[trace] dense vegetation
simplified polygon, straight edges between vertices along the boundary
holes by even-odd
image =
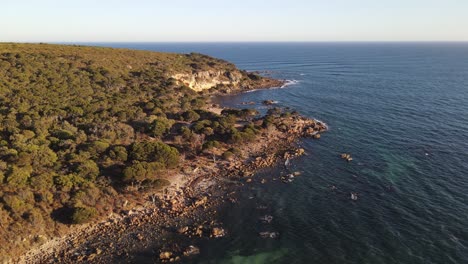
[[[100,215],[106,215],[121,206],[121,196],[132,190],[167,184],[166,175],[177,168],[183,158],[188,159],[205,154],[222,144],[253,140],[259,128],[250,121],[257,112],[250,110],[226,110],[220,115],[206,110],[207,95],[220,87],[199,94],[169,77],[173,73],[181,72],[186,73],[214,69],[227,72],[236,71],[243,75],[243,83],[250,85],[262,77],[237,70],[230,63],[198,54],[168,54],[117,49],[39,44],[0,44],[0,242],[2,249],[0,255],[6,254],[3,245],[24,246],[41,239],[39,235],[51,235],[59,233],[70,223],[85,223]],[[227,160],[237,153],[234,148],[221,155]]]

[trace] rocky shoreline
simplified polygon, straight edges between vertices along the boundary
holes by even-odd
[[[247,184],[258,170],[279,164],[304,154],[304,150],[300,148],[296,144],[300,138],[306,137],[319,138],[321,132],[327,131],[327,126],[321,122],[295,114],[280,118],[280,127],[272,130],[264,129],[260,138],[253,143],[239,146],[243,157],[227,161],[213,161],[208,157],[200,156],[183,164],[184,172],[175,176],[175,183],[163,192],[148,191],[140,194],[141,202],[131,209],[122,211],[118,214],[109,215],[108,219],[98,223],[79,226],[66,236],[50,240],[38,248],[31,250],[13,262],[18,263],[47,263],[51,262],[68,263],[101,263],[118,262],[124,260],[130,261],[130,253],[149,246],[155,247],[153,261],[174,262],[197,254],[198,248],[193,245],[179,245],[175,243],[166,243],[173,236],[201,237],[214,239],[224,236],[228,231],[224,230],[221,223],[215,221],[217,207],[224,202],[235,202],[231,196],[241,184]]]

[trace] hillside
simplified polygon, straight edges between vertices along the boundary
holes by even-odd
[[[38,44],[0,44],[0,246],[0,256],[14,256],[50,238],[66,234],[71,226],[96,220],[123,209],[129,203],[138,199],[138,192],[150,188],[159,188],[170,184],[172,172],[180,170],[185,160],[195,159],[201,155],[216,155],[211,150],[216,149],[220,158],[228,159],[237,153],[232,145],[253,141],[267,122],[251,123],[257,112],[248,109],[223,111],[222,115],[210,111],[208,103],[210,94],[235,92],[254,88],[280,85],[280,82],[239,70],[231,63],[199,54],[175,54],[95,47]]]

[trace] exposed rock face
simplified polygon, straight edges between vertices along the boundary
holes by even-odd
[[[191,73],[180,73],[170,76],[179,82],[179,83],[183,84],[196,91],[200,91],[208,89],[215,87],[219,85],[237,86],[240,84],[243,77],[241,72],[237,71],[221,71],[210,70],[206,71],[202,71]]]

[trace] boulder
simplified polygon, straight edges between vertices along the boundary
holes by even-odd
[[[208,201],[208,197],[204,196],[204,197],[196,201],[195,204],[196,207],[203,205]]]
[[[189,229],[189,227],[187,226],[180,228],[176,231],[180,234],[183,234],[187,232]]]
[[[216,238],[225,236],[225,230],[222,228],[216,227],[212,229],[212,236]]]
[[[302,148],[298,148],[300,149],[297,149],[295,154],[298,156],[300,156],[304,154],[305,152],[306,151]]]
[[[165,252],[161,252],[160,255],[160,259],[163,260],[168,260],[172,258],[170,257],[174,254],[172,252],[166,251]]]

